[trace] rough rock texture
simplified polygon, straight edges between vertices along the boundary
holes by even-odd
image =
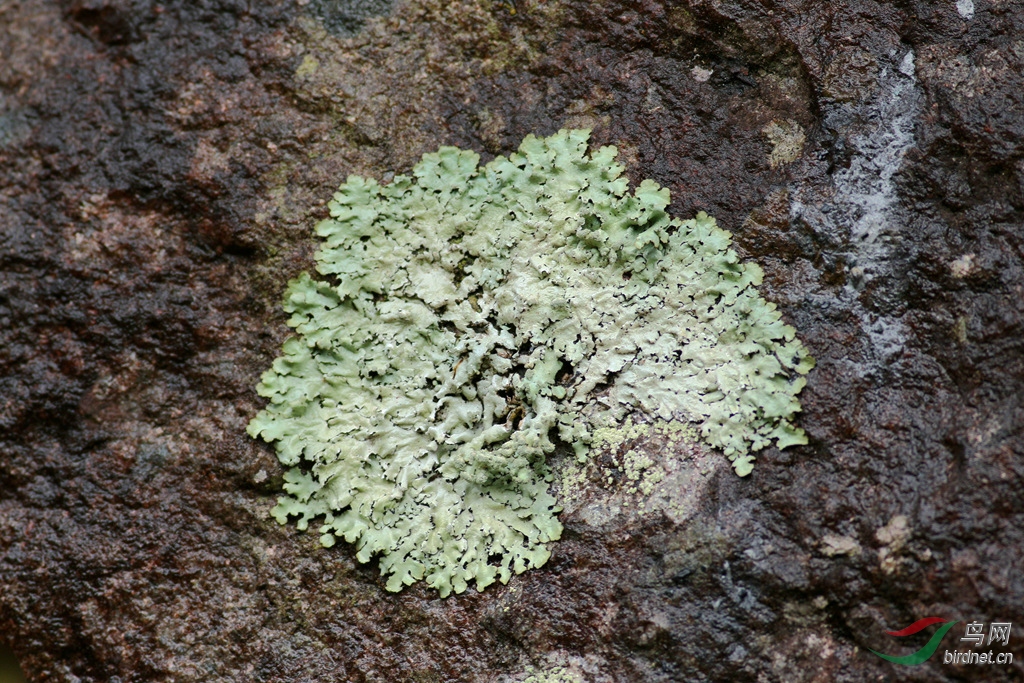
[[[1024,495],[1024,3],[1009,0],[797,1],[518,0],[513,3],[433,0],[387,3],[190,1],[12,1],[0,5],[0,634],[35,681],[524,681],[704,681],[1021,680],[1024,676]],[[737,479],[720,455],[640,432],[602,457],[600,478],[583,481],[560,517],[567,530],[547,565],[499,587],[442,600],[423,586],[386,594],[374,565],[359,565],[345,544],[323,551],[314,536],[268,518],[282,472],[269,447],[245,436],[245,423],[261,407],[253,385],[287,334],[278,302],[285,280],[310,266],[311,230],[333,188],[350,172],[385,178],[442,144],[506,154],[528,133],[547,134],[566,126],[593,127],[595,144],[618,144],[633,180],[650,177],[671,189],[678,217],[705,210],[734,233],[737,249],[766,268],[765,290],[819,361],[801,397],[810,446],[762,453],[753,476]],[[1012,624],[1013,665],[955,666],[940,660],[898,670],[865,649],[904,654],[924,643],[926,632],[905,644],[883,633],[930,616]],[[643,515],[626,505],[630,451],[666,462],[669,504]],[[943,646],[960,646],[958,625]]]

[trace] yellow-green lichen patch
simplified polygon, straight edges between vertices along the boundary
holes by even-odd
[[[641,516],[653,513],[663,514],[674,523],[680,523],[690,517],[710,475],[721,465],[721,458],[699,439],[697,432],[690,425],[676,421],[635,422],[629,417],[621,428],[599,430],[603,437],[599,445],[596,438],[586,460],[558,459],[553,464],[553,490],[565,513],[576,522],[592,526],[604,526],[616,518]]]
[[[772,168],[791,163],[801,156],[806,139],[806,135],[802,127],[796,122],[792,120],[772,121],[761,130],[765,135],[773,148],[770,154],[769,161]]]
[[[422,579],[445,595],[474,583],[479,589],[548,560],[547,543],[561,536],[547,458],[559,442],[570,445],[581,465],[595,443],[611,443],[608,431],[632,414],[691,423],[702,440],[724,452],[740,476],[750,472],[754,452],[775,441],[780,447],[806,440],[791,420],[800,407],[796,397],[813,362],[773,306],[758,295],[761,268],[741,262],[729,247],[730,236],[705,214],[683,221],[668,215],[669,191],[646,179],[631,193],[612,146],[587,154],[588,131],[574,130],[543,139],[527,136],[517,153],[480,166],[477,154],[449,147],[425,156],[409,176],[397,176],[388,186],[352,175],[330,202],[331,217],[316,227],[324,242],[316,258],[319,278],[304,274],[289,285],[285,306],[298,337],[290,338],[257,389],[269,404],[249,425],[249,433],[275,443],[279,458],[289,468],[275,515],[281,523],[296,517],[300,529],[317,519],[325,547],[340,537],[356,546],[360,562],[377,556],[390,591]],[[639,492],[652,484],[655,466],[632,456],[621,473]]]
[[[567,667],[563,666],[555,666],[551,668],[539,670],[532,667],[527,668],[526,677],[521,679],[521,683],[583,683],[583,679],[578,674]]]
[[[650,495],[655,485],[666,477],[663,470],[655,465],[655,461],[648,455],[631,449],[624,455],[622,471],[628,482],[627,492],[634,494]]]
[[[535,660],[525,664],[515,673],[497,675],[492,679],[497,683],[588,683],[592,681],[611,681],[608,671],[608,662],[602,656],[592,653],[583,656],[561,650],[547,652],[539,662]]]
[[[592,493],[587,491],[595,485],[610,490],[614,489],[631,495],[635,494],[650,495],[655,485],[665,479],[667,470],[647,453],[657,451],[665,458],[676,459],[681,451],[680,444],[695,445],[699,438],[698,433],[689,425],[677,420],[648,422],[636,422],[630,415],[620,427],[604,427],[594,430],[590,444],[589,458],[560,463],[555,469],[554,477],[558,487],[560,504],[567,508]]]

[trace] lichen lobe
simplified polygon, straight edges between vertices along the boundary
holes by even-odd
[[[352,175],[330,202],[331,217],[316,227],[324,243],[317,256],[318,279],[305,274],[288,285],[285,307],[295,332],[257,389],[270,403],[249,425],[249,433],[275,443],[280,460],[291,468],[274,515],[282,524],[294,515],[301,529],[318,517],[324,546],[340,537],[356,545],[360,562],[378,556],[390,591],[423,579],[443,596],[475,582],[478,589],[547,561],[546,543],[561,536],[546,458],[561,441],[584,460],[596,430],[619,424],[629,414],[692,421],[708,443],[723,450],[741,476],[751,471],[752,453],[774,441],[781,447],[806,440],[790,420],[800,408],[796,396],[813,361],[773,306],[757,294],[761,268],[739,262],[726,232],[704,213],[684,222],[668,215],[669,191],[646,179],[631,193],[612,146],[587,154],[588,131],[571,130],[544,139],[528,136],[516,153],[481,166],[477,154],[448,147],[424,156],[409,176],[398,176],[387,186]]]

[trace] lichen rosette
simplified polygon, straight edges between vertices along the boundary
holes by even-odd
[[[561,532],[546,459],[560,443],[585,461],[594,431],[617,424],[630,415],[691,421],[708,444],[722,450],[740,476],[750,473],[754,452],[774,442],[780,447],[807,441],[791,420],[799,408],[797,394],[813,361],[771,303],[756,292],[763,273],[756,264],[742,263],[730,248],[730,235],[704,213],[685,221],[668,215],[669,191],[646,179],[631,193],[612,146],[587,153],[588,131],[570,130],[545,138],[527,137],[517,152],[480,167],[478,154],[449,147],[424,156],[408,176],[398,176],[388,185],[351,175],[329,205],[331,217],[316,226],[323,243],[316,257],[318,278],[305,274],[289,284],[285,306],[295,331],[257,389],[270,403],[249,425],[249,433],[274,443],[286,471],[284,495],[272,512],[281,523],[297,516],[300,529],[317,519],[325,547],[340,537],[355,545],[360,562],[377,556],[390,591],[423,579],[443,595],[465,590],[471,580],[479,588],[544,563]]]

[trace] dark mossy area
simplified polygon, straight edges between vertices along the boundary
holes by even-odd
[[[965,621],[1024,623],[1024,497],[1024,266],[1024,4],[1011,0],[872,2],[569,0],[242,3],[221,1],[36,0],[0,6],[0,634],[31,681],[807,681],[1007,681],[1024,679],[1021,635],[1010,634],[1015,665],[943,665],[940,653],[919,667],[897,668],[867,650],[905,654],[924,644],[930,631],[901,640],[885,635],[927,615]],[[346,543],[331,548],[269,517],[283,472],[271,449],[244,434],[262,404],[253,387],[289,332],[279,302],[286,281],[312,265],[313,229],[334,189],[350,172],[385,180],[443,144],[476,150],[486,159],[513,151],[527,134],[547,135],[566,127],[592,128],[594,145],[615,144],[633,182],[649,177],[671,190],[676,217],[706,211],[732,232],[736,250],[765,269],[763,290],[818,361],[801,396],[809,446],[760,452],[753,475],[738,479],[721,454],[692,452],[670,439],[637,433],[602,458],[611,479],[583,481],[559,519],[566,529],[545,566],[488,589],[443,599],[421,585],[388,594],[374,564],[360,565]],[[673,465],[670,502],[650,514],[632,512],[617,481],[632,450]],[[958,624],[942,647],[964,649]]]

